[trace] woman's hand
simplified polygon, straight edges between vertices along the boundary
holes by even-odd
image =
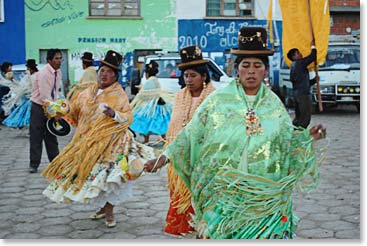
[[[109,117],[114,118],[115,116],[115,111],[110,107],[106,105],[104,105],[105,109],[103,111],[104,114]]]
[[[167,157],[163,155],[161,156],[160,156],[159,160],[157,159],[158,158],[147,161],[144,165],[144,171],[149,172],[155,172],[166,164]]]
[[[318,140],[326,137],[326,128],[321,124],[314,126],[310,129],[310,135],[316,140]]]

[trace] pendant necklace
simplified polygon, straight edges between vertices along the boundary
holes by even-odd
[[[257,135],[262,135],[263,133],[263,129],[261,125],[261,123],[258,116],[257,116],[253,106],[256,96],[250,96],[246,95],[246,103],[248,107],[245,117],[246,119],[246,132],[248,136]]]

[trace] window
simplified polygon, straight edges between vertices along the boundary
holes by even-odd
[[[326,62],[320,66],[320,69],[330,67],[338,67],[342,69],[343,67],[347,67],[352,64],[356,66],[359,66],[360,62],[360,51],[359,47],[355,47],[341,46],[337,47],[329,46],[328,52],[326,58]]]
[[[106,17],[104,16],[111,17],[140,17],[140,0],[89,0],[89,15],[95,17]]]
[[[253,16],[254,2],[253,0],[207,0],[207,16],[210,17],[232,17],[249,16]]]
[[[4,1],[2,0],[0,0],[0,22],[4,22]]]

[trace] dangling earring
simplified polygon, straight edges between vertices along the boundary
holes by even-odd
[[[237,73],[235,80],[238,85],[240,82],[239,75]]]
[[[203,84],[203,88],[206,89],[207,85],[204,81]]]

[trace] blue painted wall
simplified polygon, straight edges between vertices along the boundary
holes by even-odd
[[[215,60],[217,64],[221,66],[226,71],[229,76],[235,76],[235,72],[233,69],[231,74],[228,74],[227,65],[230,58],[230,49],[239,47],[238,46],[237,36],[238,38],[238,32],[242,26],[259,26],[266,27],[266,20],[210,20],[194,19],[192,20],[182,19],[178,21],[178,48],[181,49],[184,47],[192,45],[198,45],[202,48],[203,54]],[[282,53],[281,48],[281,43],[279,43],[279,49],[276,49],[274,56],[270,58],[270,70],[272,81],[275,86],[278,86],[278,80],[279,76],[278,74],[280,66],[280,59]],[[281,42],[282,28],[282,21],[276,21],[276,25],[278,33],[279,42]],[[269,43],[267,47],[271,47]]]
[[[4,61],[8,61],[14,64],[24,64],[26,59],[25,54],[25,21],[24,0],[4,0],[4,13],[5,21],[0,23],[0,63],[3,63]]]

